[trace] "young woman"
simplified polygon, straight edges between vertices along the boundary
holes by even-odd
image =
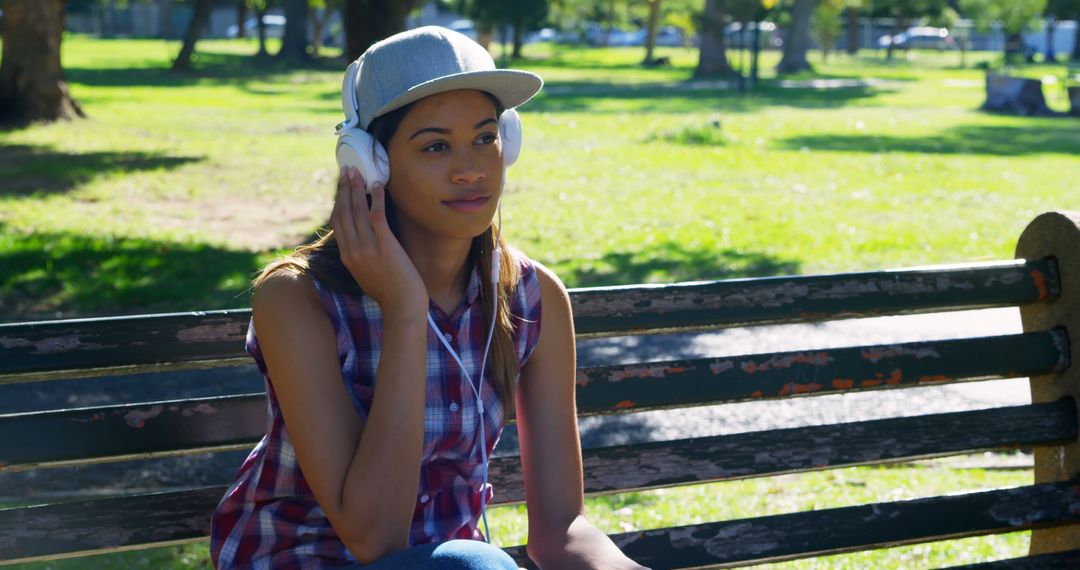
[[[487,51],[463,35],[430,26],[399,34],[372,46],[359,61],[354,122],[383,146],[389,158],[389,181],[369,184],[353,167],[342,168],[332,217],[332,232],[266,268],[256,281],[247,347],[265,377],[269,404],[267,434],[246,460],[212,518],[212,558],[219,568],[276,568],[342,566],[366,568],[517,568],[507,554],[485,542],[479,522],[494,492],[487,482],[486,462],[508,417],[516,412],[528,510],[530,556],[541,568],[639,568],[583,516],[582,469],[574,400],[575,353],[571,311],[567,291],[555,275],[502,242],[495,221],[504,181],[504,145],[499,128],[504,112],[530,99],[543,84],[538,77],[522,71],[496,70]]]

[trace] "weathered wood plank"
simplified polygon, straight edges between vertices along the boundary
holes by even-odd
[[[31,560],[64,558],[106,551],[124,550],[131,547],[146,548],[209,537],[210,515],[226,491],[224,487],[209,487],[200,489],[93,500],[42,506],[0,510],[0,564]]]
[[[629,556],[655,569],[676,568],[706,565],[734,566],[751,562],[776,561],[945,539],[1015,531],[1080,522],[1080,487],[1075,483],[1055,483],[959,495],[840,508],[619,534],[612,537]],[[0,511],[0,561],[10,562],[67,557],[138,544],[146,547],[202,538],[209,533],[209,514],[225,490],[220,487]],[[522,564],[529,564],[521,546],[506,549]]]
[[[245,395],[87,408],[70,410],[0,415],[0,471],[20,471],[50,466],[160,457],[250,447],[266,433],[267,404],[265,394]]]
[[[611,537],[631,558],[656,570],[705,566],[730,567],[803,558],[947,539],[1019,531],[1080,521],[1080,487],[1075,483],[1056,483],[975,493],[797,513],[619,534]],[[535,568],[521,546],[505,549],[522,566]]]
[[[959,452],[1056,443],[1077,437],[1076,410],[1074,402],[1066,400],[1046,404],[882,420],[592,449],[584,450],[585,491],[592,494],[676,485],[945,455]],[[77,546],[76,550],[118,548],[146,541],[151,524],[157,527],[154,541],[176,542],[206,536],[208,529],[204,522],[225,491],[224,487],[5,510],[0,510],[0,559],[28,556],[52,556],[76,547],[59,540],[56,551],[43,551],[33,537],[49,537],[59,528],[70,528],[75,542],[89,535],[105,541],[93,547]],[[518,457],[502,457],[492,460],[490,479],[496,490],[493,505],[520,502],[525,498]],[[142,512],[156,513],[151,516],[140,518]]]
[[[580,369],[577,376],[577,400],[579,409],[597,413],[651,409],[698,404],[743,401],[841,392],[938,384],[964,380],[979,380],[1022,377],[1068,367],[1069,341],[1063,331],[1055,331],[977,338],[709,358],[667,361],[641,364],[600,366]]]
[[[1059,331],[995,337],[887,345],[585,368],[578,370],[577,403],[580,416],[688,405],[739,401],[886,388],[908,387],[970,379],[1018,377],[1066,368],[1067,338]],[[241,395],[183,401],[0,415],[0,470],[21,470],[33,465],[174,454],[236,447],[255,442],[265,431],[265,395]],[[39,445],[25,446],[25,434],[36,434]]]
[[[0,347],[4,356],[0,361],[0,384],[41,380],[127,374],[231,365],[250,364],[251,359],[243,349],[251,310],[213,311],[4,324],[0,326]]]
[[[1052,260],[1014,261],[829,275],[739,279],[691,284],[575,289],[572,294],[576,330],[579,335],[601,335],[634,331],[679,329],[689,327],[724,327],[816,321],[831,319],[930,312],[1021,305],[1053,298],[1061,294],[1057,268]]]
[[[847,274],[746,279],[666,285],[577,289],[570,291],[578,337],[676,330],[695,330],[785,322],[792,323],[832,319],[1007,306],[1032,303],[1056,297],[1061,290],[1055,263],[1051,260],[1001,262]],[[0,384],[51,379],[148,372],[163,369],[202,368],[250,363],[242,345],[251,311],[240,310],[0,324]]]
[[[1076,404],[1070,399],[1049,404],[1031,405],[795,428],[587,449],[582,450],[586,493],[595,494],[655,488],[843,467],[939,457],[961,453],[1057,444],[1075,440],[1078,434]],[[491,464],[489,477],[496,490],[495,504],[523,502],[525,497],[518,457],[495,458]]]
[[[950,566],[948,570],[1074,570],[1080,567],[1080,549],[1068,551],[1018,558],[1014,558],[996,561],[958,566]]]
[[[585,491],[590,494],[650,488],[848,466],[943,456],[958,453],[1055,444],[1076,439],[1078,430],[1076,404],[1070,399],[1050,403],[817,426],[584,449]],[[1,456],[10,464],[3,471],[20,471],[30,467],[100,462],[106,457],[163,456],[194,451],[195,439],[180,447],[166,436],[156,444],[157,453],[149,453],[145,444],[138,454],[121,432],[110,437],[103,432],[91,441],[69,436],[62,444],[70,451],[62,457],[52,453],[49,445],[22,446],[38,451],[24,451],[15,442],[26,438],[0,437]],[[495,502],[500,504],[524,501],[524,489],[518,456],[494,457],[490,467],[490,479],[497,491]],[[204,446],[196,451],[234,449],[236,440],[230,439],[216,447]],[[262,436],[262,426],[245,442],[248,447]],[[12,429],[9,434],[39,433]],[[81,444],[93,451],[81,451]]]

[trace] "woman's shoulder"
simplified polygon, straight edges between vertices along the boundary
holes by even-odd
[[[313,280],[305,273],[285,269],[281,269],[262,276],[255,285],[252,300],[252,313],[255,320],[277,320],[294,318],[303,316],[314,317],[319,315],[326,316]]]
[[[519,262],[522,280],[526,286],[531,285],[537,289],[536,293],[544,298],[568,297],[565,285],[555,272],[540,262],[530,258],[519,250],[514,249],[514,252]]]

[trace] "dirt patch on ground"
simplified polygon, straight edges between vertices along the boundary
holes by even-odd
[[[311,172],[307,180],[285,182],[268,177],[240,186],[229,180],[214,180],[213,186],[238,188],[234,193],[216,193],[211,196],[177,196],[150,198],[139,205],[148,228],[163,230],[235,250],[264,251],[299,245],[308,239],[316,229],[328,221],[333,205],[334,174],[328,169],[317,169]],[[210,172],[209,176],[213,177],[218,173]]]
[[[264,251],[298,245],[318,227],[328,220],[332,204],[327,201],[312,198],[291,200],[277,198],[256,200],[239,197],[218,197],[204,200],[167,200],[147,205],[146,222],[149,227],[199,236],[200,240],[249,251]]]

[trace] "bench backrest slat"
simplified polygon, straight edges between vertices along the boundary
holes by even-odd
[[[773,562],[946,539],[1017,531],[1080,522],[1080,487],[1073,481],[939,497],[819,510],[612,535],[612,539],[635,561],[654,568],[686,568],[704,566]],[[523,547],[507,550],[521,565],[529,564]]]
[[[939,311],[1023,305],[1056,297],[1060,291],[1055,261],[1048,259],[830,275],[744,279],[672,285],[577,289],[570,291],[578,337],[712,328]],[[6,324],[0,326],[0,344],[5,358],[0,359],[0,384],[41,380],[147,372],[167,367],[174,369],[250,363],[243,349],[250,310],[235,310]]]
[[[1054,331],[974,338],[697,359],[587,368],[578,371],[577,400],[579,409],[594,412],[636,411],[666,407],[768,399],[882,388],[909,387],[958,381],[1010,378],[1063,369],[1068,366],[1068,340],[1062,331]]]
[[[938,384],[966,379],[1008,378],[1066,368],[1067,340],[1061,331],[989,337],[757,355],[582,368],[578,374],[577,399],[580,415],[680,406]],[[266,408],[264,395],[242,395],[172,402],[97,407],[72,410],[0,415],[0,472],[13,466],[138,456],[231,447],[256,440],[265,432]],[[38,434],[40,445],[24,446],[20,434]]]
[[[584,449],[585,491],[591,494],[618,490],[631,491],[682,483],[694,483],[890,461],[919,459],[960,453],[1054,444],[1073,440],[1077,437],[1076,408],[1071,399],[1042,404],[796,428],[778,430]],[[525,499],[518,456],[499,456],[492,460],[489,479],[498,490],[495,503],[515,502]],[[114,458],[134,456],[132,448],[122,443],[120,448],[80,454],[75,450],[63,458],[68,464],[101,462],[114,453]],[[5,470],[61,464],[57,456],[47,450],[34,456],[24,456]],[[192,449],[172,449],[159,442],[157,453],[144,453],[144,457],[175,455]],[[204,448],[200,451],[232,449],[237,445]],[[253,436],[244,446],[249,448],[258,438]]]
[[[795,513],[612,535],[612,539],[639,563],[658,568],[787,560],[802,557],[976,535],[1026,530],[1034,528],[1080,522],[1080,484],[1065,482],[948,496]],[[47,559],[88,552],[119,549],[132,544],[154,545],[189,541],[208,536],[210,513],[226,488],[210,488],[78,502],[0,511],[0,561]],[[506,549],[522,565],[527,563],[522,547]]]
[[[1071,399],[1047,404],[1030,405],[785,429],[586,449],[583,453],[586,494],[634,491],[663,487],[871,464],[922,459],[966,453],[1054,444],[1075,440],[1077,436],[1077,407]],[[524,502],[524,490],[518,457],[494,458],[490,468],[490,479],[496,490],[495,504]]]
[[[1061,294],[1056,262],[1046,259],[1029,261],[1024,260],[843,274],[737,279],[691,284],[574,289],[572,294],[576,333],[580,336],[651,332],[689,328],[714,328],[783,323],[812,322],[833,319],[921,313],[1022,305],[1048,300]]]

